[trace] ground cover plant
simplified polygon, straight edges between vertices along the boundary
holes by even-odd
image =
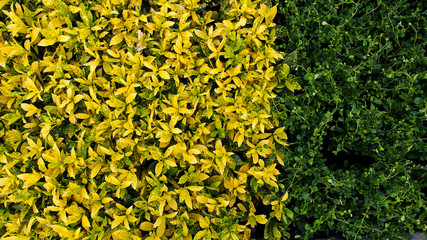
[[[286,234],[280,221],[293,214],[285,205],[288,195],[277,181],[278,165],[284,165],[284,152],[287,136],[270,104],[275,95],[272,91],[280,79],[292,89],[297,85],[286,81],[288,66],[275,63],[284,57],[273,48],[275,26],[273,20],[277,10],[256,1],[224,1],[221,5],[193,0],[177,1],[173,0],[133,1],[118,0],[86,1],[62,0],[20,1],[2,0],[0,4],[1,13],[0,32],[0,237],[6,239],[250,239],[252,228],[266,224],[267,237],[279,239]],[[263,206],[273,212],[268,215],[256,210]]]
[[[405,232],[427,231],[426,188],[426,155],[427,63],[427,16],[426,1],[393,1],[289,0],[272,2],[279,4],[278,18],[278,49],[293,51],[298,60],[291,67],[291,76],[302,86],[302,90],[294,93],[288,90],[281,91],[275,100],[277,110],[283,118],[280,123],[287,127],[290,145],[285,158],[285,166],[281,171],[280,179],[290,193],[291,198],[288,206],[294,213],[293,220],[287,219],[286,224],[291,235],[303,238],[344,236],[344,239],[405,239]]]

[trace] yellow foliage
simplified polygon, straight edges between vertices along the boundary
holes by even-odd
[[[228,0],[222,2],[228,10],[218,15],[204,9],[210,1],[188,0],[150,0],[150,6],[135,0],[79,1],[45,0],[32,2],[27,6],[11,1],[0,1],[0,8],[6,16],[0,37],[0,139],[0,204],[5,207],[0,213],[2,239],[41,239],[45,238],[86,239],[249,239],[248,227],[267,223],[270,217],[255,214],[255,204],[268,195],[271,199],[271,205],[280,212],[274,216],[279,219],[288,194],[281,198],[272,196],[279,191],[277,163],[284,165],[283,149],[286,145],[287,136],[271,109],[270,100],[276,96],[272,91],[278,83],[276,63],[283,56],[272,48],[274,37],[270,37],[277,6],[270,8],[256,0]],[[286,79],[286,84],[292,91],[299,88],[298,84]]]

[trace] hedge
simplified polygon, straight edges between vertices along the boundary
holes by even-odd
[[[293,51],[298,60],[292,66],[290,76],[302,86],[302,90],[294,93],[288,90],[281,91],[278,99],[274,99],[276,109],[282,117],[281,124],[288,129],[290,147],[286,154],[286,165],[281,171],[280,180],[287,188],[291,197],[289,205],[295,216],[284,223],[291,234],[306,239],[329,236],[343,236],[347,239],[390,239],[405,238],[405,232],[412,233],[416,230],[427,231],[426,217],[427,213],[425,198],[427,173],[426,169],[427,97],[427,57],[426,10],[424,1],[370,1],[318,0],[314,1],[290,0],[277,1],[279,8],[277,20],[279,32],[277,48],[289,52]]]
[[[221,6],[195,1],[154,0],[149,2],[112,0],[102,1],[44,0],[40,1],[0,1],[4,19],[0,24],[0,68],[2,76],[0,90],[0,235],[2,239],[233,239],[249,239],[253,228],[265,224],[272,218],[279,220],[292,213],[285,205],[288,195],[277,181],[278,165],[284,165],[283,153],[287,137],[269,103],[276,96],[272,91],[280,80],[286,81],[288,65],[275,63],[284,56],[273,48],[276,7],[270,8],[257,1],[224,1]],[[282,236],[280,224],[269,224],[270,236],[277,239]],[[265,206],[274,210],[273,216],[263,214],[256,209]]]

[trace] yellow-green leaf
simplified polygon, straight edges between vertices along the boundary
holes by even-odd
[[[150,231],[154,229],[153,227],[153,223],[149,222],[144,222],[140,224],[140,229],[143,231]]]
[[[288,198],[288,192],[286,192],[282,198],[281,201],[286,201]]]
[[[161,238],[164,234],[166,227],[166,217],[164,216],[162,216],[158,218],[153,226],[155,229],[156,227],[156,234],[158,238]]]
[[[189,190],[192,191],[201,191],[203,188],[203,186],[190,186],[186,188]]]
[[[50,38],[46,39],[42,39],[38,44],[38,46],[43,46],[41,47],[47,46],[54,45],[52,44],[56,43],[57,40],[54,38]]]
[[[34,172],[35,173],[29,174],[30,173],[22,174],[18,175],[17,177],[23,181],[24,181],[23,189],[24,187],[24,189],[29,187],[37,183],[42,177],[42,175],[38,173]]]
[[[98,173],[100,170],[102,166],[102,164],[97,164],[92,170],[90,176],[91,179],[95,178]]]
[[[206,33],[199,30],[195,30],[194,32],[196,35],[197,36],[205,40],[208,40],[209,38],[207,34]]]
[[[110,107],[119,108],[124,107],[126,104],[122,101],[116,98],[112,98],[106,101],[106,102]]]
[[[192,202],[191,197],[188,190],[186,189],[182,189],[180,193],[180,194],[179,198],[182,203],[183,199],[185,203],[190,209],[194,209],[192,207]]]
[[[170,131],[173,132],[171,133],[178,134],[182,133],[182,130],[178,128],[174,128]]]
[[[74,115],[76,117],[74,118],[81,119],[86,119],[90,118],[90,115],[88,114],[82,113],[78,113]]]
[[[164,79],[170,79],[170,76],[168,72],[163,70],[159,71],[159,76]]]
[[[113,229],[117,227],[119,225],[125,220],[126,216],[125,214],[124,216],[112,215],[114,216],[114,220],[111,224],[111,229]]]
[[[206,197],[201,195],[198,195],[196,198],[197,202],[204,204],[204,203],[208,203],[209,199],[209,198]]]
[[[267,222],[267,220],[266,215],[256,215],[255,218],[258,223],[262,224],[266,224]]]
[[[74,234],[74,232],[70,230],[69,230],[65,227],[58,225],[52,225],[51,228],[61,236],[59,237],[66,238],[71,238]]]
[[[293,79],[288,79],[290,78],[286,79],[285,84],[287,88],[293,92],[295,91],[293,90],[300,90],[302,89],[300,85]]]
[[[116,45],[122,42],[124,38],[123,34],[121,33],[120,33],[116,35],[111,39],[110,44],[110,46]]]
[[[67,35],[61,35],[59,36],[58,37],[58,41],[61,42],[67,42],[71,37]]]
[[[178,109],[176,109],[172,107],[169,107],[163,110],[163,112],[167,114],[172,114],[178,111],[176,110]]]
[[[21,108],[27,112],[25,116],[27,117],[31,116],[35,114],[40,110],[32,104],[22,103],[21,106]]]
[[[161,173],[163,169],[163,164],[164,166],[163,162],[159,162],[156,164],[155,171],[156,176],[160,176]]]
[[[89,231],[89,229],[91,226],[89,221],[87,217],[88,216],[83,216],[82,219],[82,225],[85,229]]]

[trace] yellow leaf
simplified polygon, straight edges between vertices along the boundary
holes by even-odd
[[[181,37],[178,37],[174,46],[173,47],[176,53],[181,54],[182,52],[182,41]]]
[[[125,102],[127,103],[125,104],[129,104],[130,103],[136,98],[137,94],[138,93],[130,93],[126,98]]]
[[[153,227],[153,223],[149,222],[143,222],[142,224],[141,222],[140,228],[141,230],[146,231],[150,231],[154,229]]]
[[[287,88],[293,92],[295,91],[293,90],[300,90],[302,89],[300,85],[299,86],[298,82],[293,79],[289,79],[289,78],[285,80],[285,84]]]
[[[61,35],[59,36],[58,37],[58,41],[61,42],[66,42],[72,37],[65,35]]]
[[[82,225],[88,232],[89,230],[89,229],[91,226],[89,221],[87,217],[88,216],[83,216],[82,219]]]
[[[113,177],[110,175],[111,176],[107,176],[105,180],[110,183],[114,185],[115,185],[119,186],[121,183],[117,178]]]
[[[209,200],[210,199],[204,196],[199,195],[199,196],[196,197],[197,202],[198,202],[203,204],[208,203]]]
[[[190,195],[187,189],[182,189],[180,193],[180,194],[179,198],[182,203],[182,200],[184,200],[187,206],[191,209],[193,209],[192,206],[191,196]]]
[[[190,149],[188,152],[188,153],[197,155],[201,154],[201,151],[199,149],[193,148],[194,149]]]
[[[282,139],[286,139],[288,138],[286,133],[284,131],[285,128],[283,127],[279,128],[277,128],[274,132],[273,134],[274,136]]]
[[[242,17],[236,25],[236,29],[242,26],[245,26],[247,21],[248,20],[244,17]]]
[[[111,107],[118,108],[124,107],[127,105],[124,102],[116,98],[111,98],[105,102]]]
[[[9,0],[1,0],[0,3],[0,9],[1,9],[7,4],[11,1]]]
[[[99,146],[99,149],[104,153],[108,155],[112,155],[115,153],[113,151],[102,146]]]
[[[258,34],[260,34],[264,32],[267,28],[268,27],[264,24],[263,24],[258,28],[257,33]]]
[[[124,38],[123,34],[121,33],[118,34],[112,38],[110,42],[110,46],[116,45],[122,42]]]
[[[179,111],[179,113],[186,114],[192,114],[192,111],[188,109],[184,108],[180,108]]]
[[[203,238],[206,234],[206,230],[201,231],[197,232],[197,234],[195,235],[193,240],[198,240],[203,239]]]
[[[288,198],[288,192],[286,192],[282,198],[281,201],[286,201]]]
[[[170,76],[168,72],[163,70],[159,71],[159,76],[164,79],[170,79]]]
[[[42,39],[38,44],[38,46],[43,46],[41,47],[53,45],[56,41],[56,39],[54,38],[50,38],[48,39]]]
[[[166,226],[166,217],[164,216],[162,216],[158,218],[153,226],[155,229],[156,227],[156,234],[158,238],[161,238],[164,234]]]
[[[179,212],[173,212],[169,214],[164,215],[166,216],[165,217],[170,219],[175,217],[178,213]],[[176,210],[175,208],[174,210]]]
[[[206,218],[206,219],[202,217],[199,219],[199,221],[200,227],[204,229],[209,227],[210,223],[209,218]]]
[[[232,30],[234,30],[234,26],[231,21],[227,20],[224,20],[223,23],[227,29]]]
[[[167,28],[172,26],[176,23],[172,21],[168,21],[162,24],[163,29],[164,28]]]
[[[23,189],[24,187],[24,189],[29,187],[37,183],[42,177],[42,175],[38,173],[35,172],[31,174],[21,174],[17,176],[17,177],[23,181],[24,181]]]
[[[240,147],[244,141],[244,134],[239,134],[238,138],[237,136],[238,147]]]
[[[231,113],[235,111],[236,110],[235,106],[229,106],[225,108],[225,112],[227,113]]]
[[[167,114],[172,114],[178,111],[176,110],[178,109],[176,109],[172,107],[169,107],[163,110],[163,112]]]
[[[3,186],[4,186],[9,182],[8,178],[0,178],[0,187]]]
[[[243,212],[247,212],[247,210],[242,203],[238,203],[237,205],[239,209]]]
[[[127,239],[131,239],[130,236],[130,235],[129,231],[122,229],[118,230],[117,230],[112,233],[113,240],[120,240]]]
[[[195,30],[194,33],[199,37],[205,40],[208,40],[209,38],[207,34],[206,33],[199,30]]]
[[[74,115],[76,117],[74,118],[81,119],[86,119],[90,118],[90,115],[88,114],[82,113],[78,113]]]
[[[74,14],[80,11],[81,9],[82,8],[70,5],[69,7],[70,11]]]
[[[121,182],[120,186],[121,188],[125,188],[129,187],[132,183],[132,181],[125,181]]]
[[[156,176],[160,176],[161,173],[163,169],[163,164],[164,166],[163,162],[159,162],[156,164],[155,171]]]
[[[175,134],[178,134],[183,133],[181,132],[183,131],[178,128],[174,128],[170,131]]]
[[[93,217],[97,216],[98,213],[101,208],[103,208],[103,205],[98,203],[97,205],[96,203],[96,205],[92,207],[91,212],[91,218],[95,218]]]
[[[117,227],[119,225],[125,220],[126,216],[127,215],[121,216],[119,216],[114,214],[113,217],[114,215],[114,220],[111,224],[111,229],[113,229]]]
[[[256,135],[259,139],[265,139],[271,136],[271,133],[264,133]]]
[[[273,7],[272,7],[269,12],[269,17],[268,15],[269,19],[273,20],[275,16],[277,13],[277,5]]]
[[[203,186],[190,186],[186,188],[189,190],[192,191],[201,191],[203,188]]]
[[[92,169],[90,177],[91,179],[95,178],[98,173],[100,170],[102,166],[102,164],[98,164]]]
[[[174,198],[170,198],[170,200],[167,200],[168,204],[168,206],[172,208],[173,210],[177,210],[178,206],[176,200]]]
[[[113,201],[115,200],[109,197],[105,197],[107,198],[103,198],[101,202],[104,204],[108,203],[112,201]]]
[[[28,112],[26,114],[25,116],[27,117],[31,116],[35,114],[40,110],[32,104],[22,103],[21,106],[22,109]]]
[[[266,224],[268,220],[267,221],[266,215],[256,215],[255,218],[258,223],[262,224]]]
[[[58,225],[52,225],[51,228],[61,236],[59,237],[66,238],[71,238],[74,234],[74,232],[70,230],[69,230],[65,227]]]
[[[158,69],[150,62],[146,61],[145,61],[143,63],[144,66],[152,70]]]

